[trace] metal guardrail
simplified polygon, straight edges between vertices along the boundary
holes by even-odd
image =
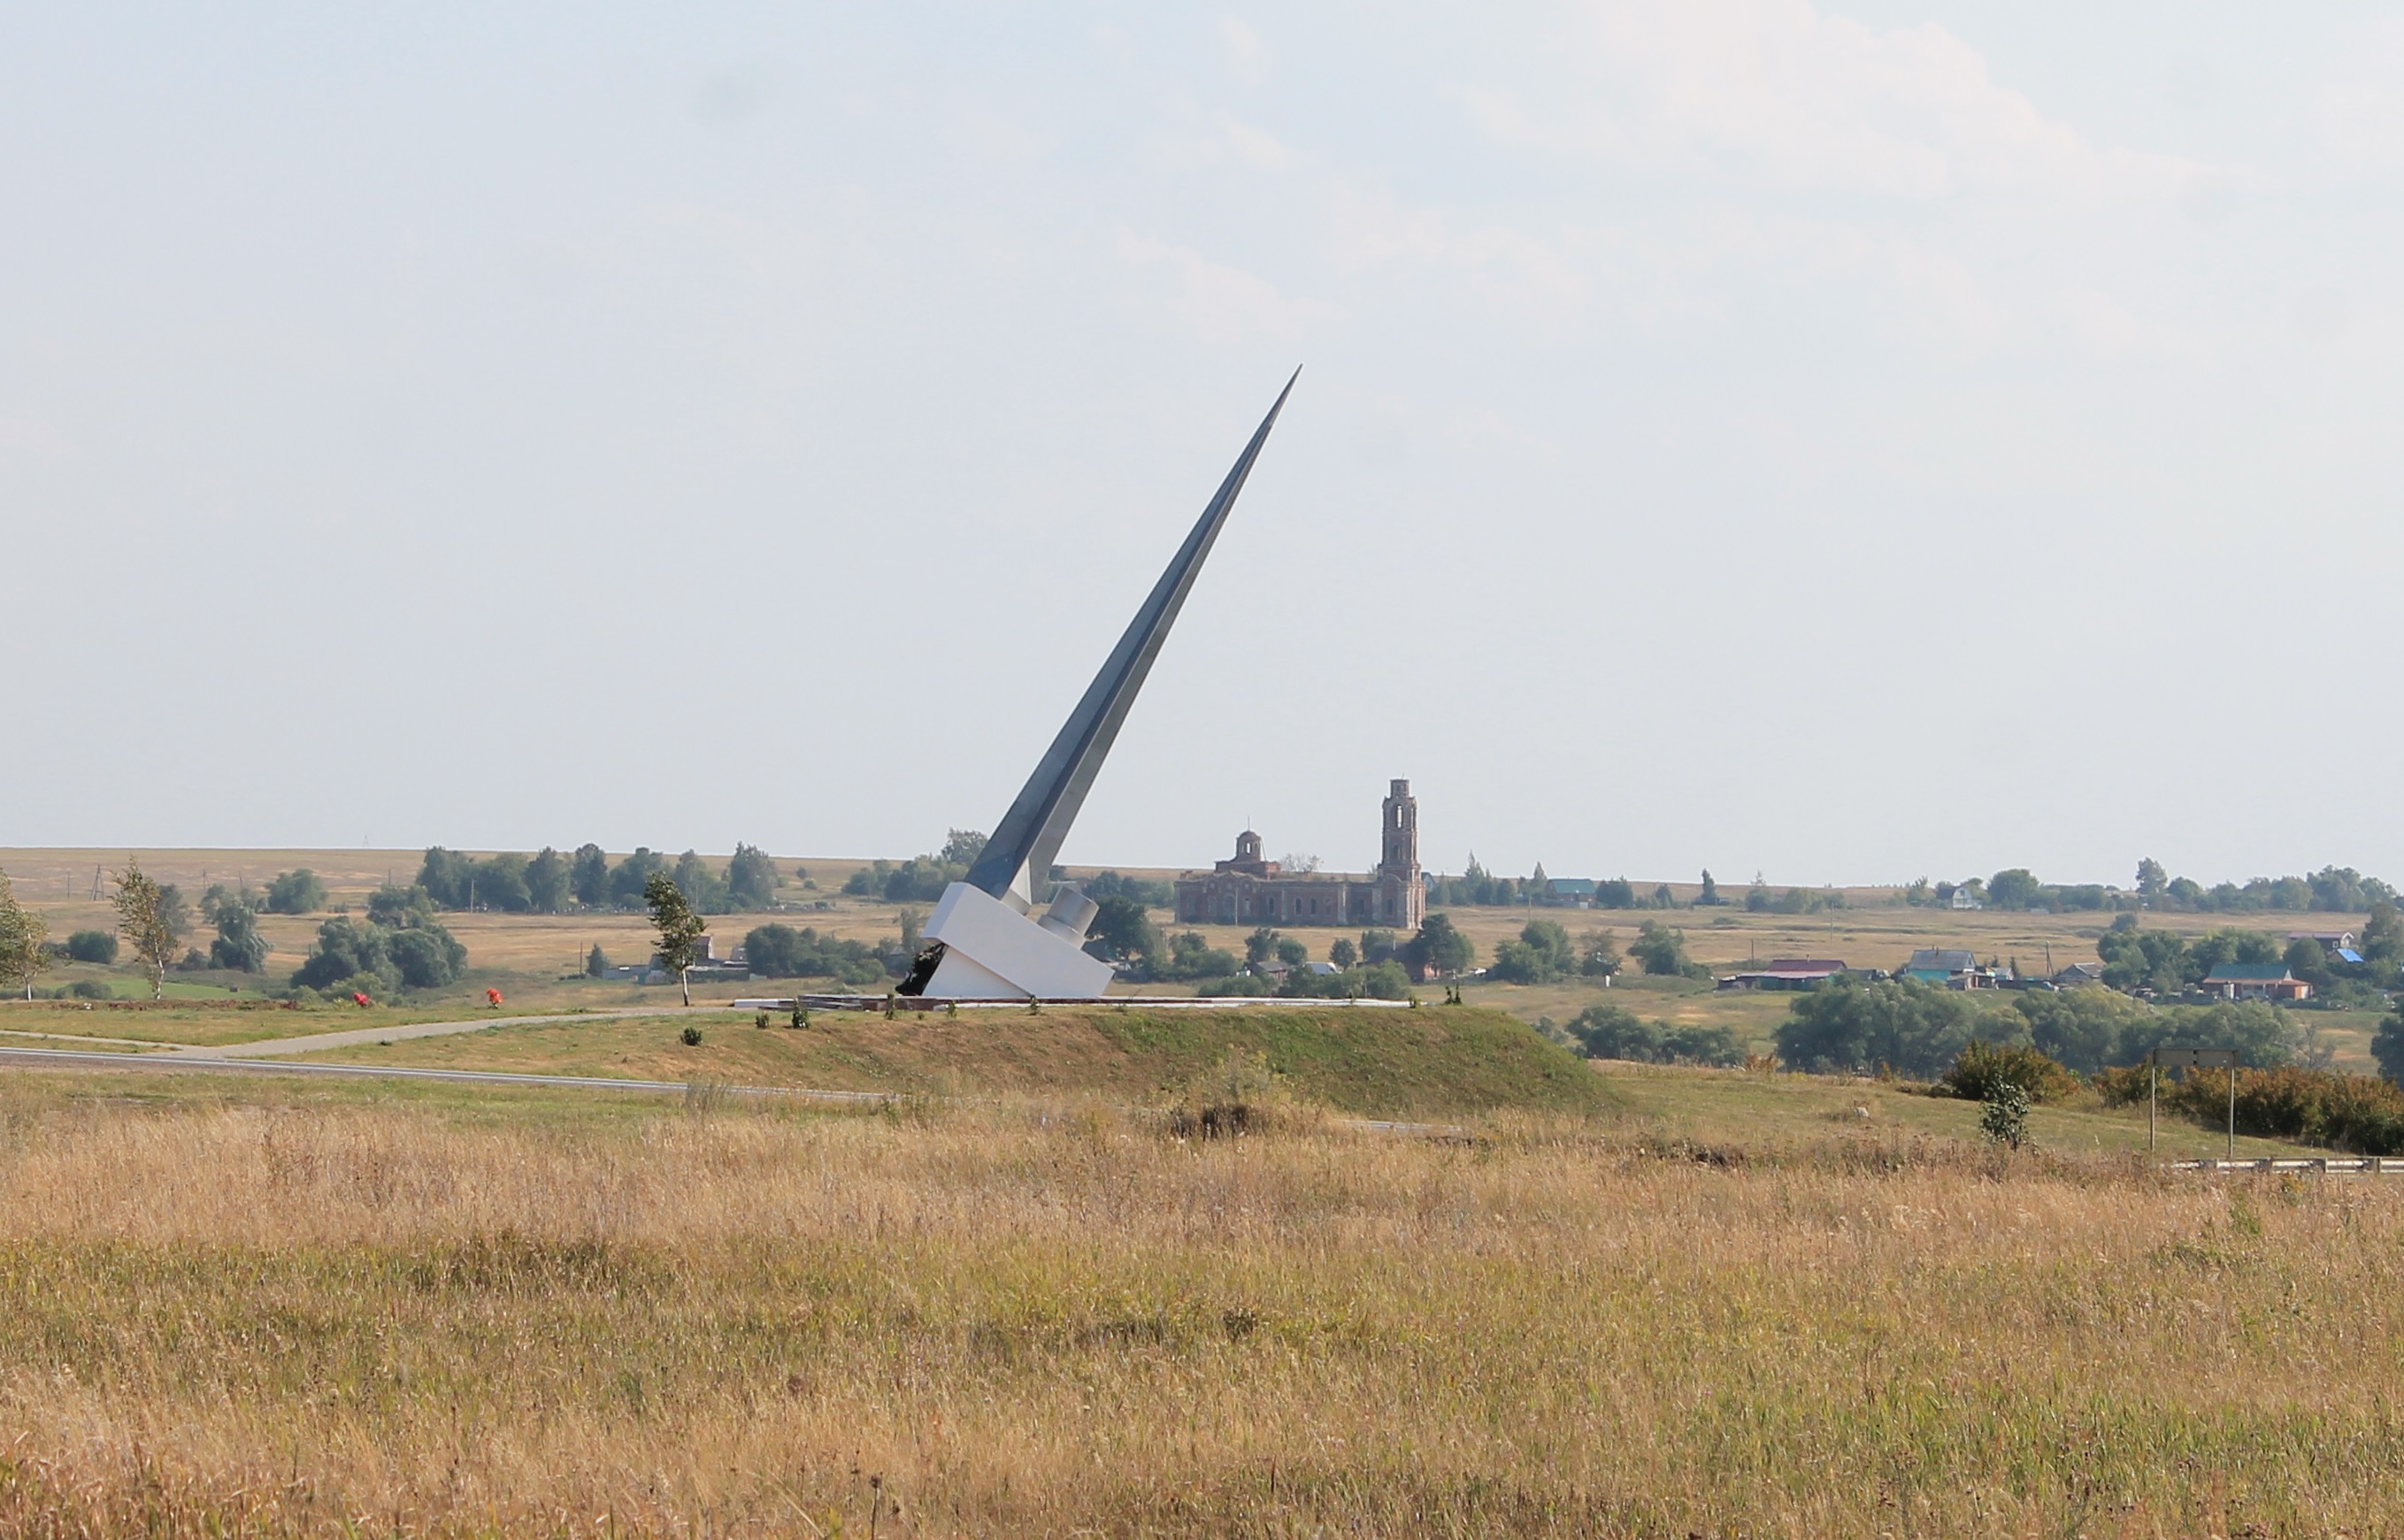
[[[2404,1175],[2404,1158],[2368,1157],[2360,1158],[2332,1157],[2325,1158],[2271,1158],[2175,1160],[2169,1163],[2170,1170],[2206,1172],[2247,1172],[2261,1173]]]
[[[1267,1006],[1272,1008],[1299,1007],[1415,1008],[1417,1002],[1366,997],[1328,998],[1237,995],[1204,997],[1120,995],[1007,1001],[956,999],[903,995],[810,994],[798,997],[735,998],[721,1008],[779,1012],[791,1010],[937,1014],[981,1010],[1027,1012],[1029,1007],[1101,1006],[1169,1010],[1219,1010]]]

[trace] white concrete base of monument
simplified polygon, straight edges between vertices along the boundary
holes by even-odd
[[[1083,952],[1081,935],[1071,936],[1069,927],[1031,919],[1006,903],[963,882],[954,882],[945,891],[924,932],[926,938],[944,944],[944,956],[922,992],[926,997],[961,999],[1069,999],[1101,997],[1114,972],[1109,964]],[[1086,916],[1093,905],[1080,896]]]

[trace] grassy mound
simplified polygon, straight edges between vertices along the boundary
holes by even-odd
[[[925,1014],[820,1013],[805,1030],[753,1027],[749,1018],[710,1013],[560,1022],[330,1051],[322,1057],[343,1061],[852,1089],[1005,1093],[1090,1092],[1137,1103],[1182,1086],[1237,1048],[1258,1053],[1304,1100],[1362,1116],[1422,1117],[1511,1108],[1576,1113],[1600,1110],[1612,1102],[1606,1083],[1583,1062],[1503,1012],[1462,1007],[1385,1009],[1278,1003],[1239,1010],[1151,1010],[1130,1006]],[[703,1028],[699,1045],[679,1041],[688,1023]]]

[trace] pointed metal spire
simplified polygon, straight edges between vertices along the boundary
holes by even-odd
[[[1024,895],[1031,899],[1047,872],[1153,663],[1300,372],[1297,368],[994,833],[964,881],[995,897],[1001,897],[1027,874]]]

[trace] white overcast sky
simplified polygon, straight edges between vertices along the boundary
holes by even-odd
[[[2054,881],[2124,881],[2144,853],[2204,881],[2341,863],[2404,879],[2395,619],[2403,576],[2404,15],[2396,7],[1633,0],[1473,6],[17,6],[0,24],[0,533],[12,703],[0,730],[0,844],[612,846],[906,855],[995,820],[1291,368],[1303,380],[1065,852],[1071,862],[1201,864],[1249,819],[1277,852],[1367,866],[1385,779],[1415,779],[1432,866],[1645,878],[1881,882],[2027,865]]]

